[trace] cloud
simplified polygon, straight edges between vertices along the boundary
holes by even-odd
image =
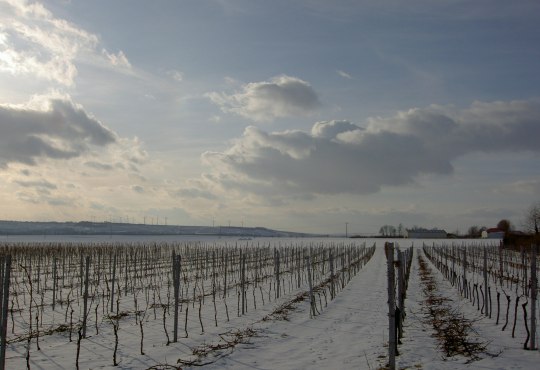
[[[125,54],[121,51],[115,54],[98,47],[100,42],[98,36],[86,31],[63,19],[56,18],[53,14],[40,3],[23,0],[11,0],[0,3],[0,66],[0,72],[4,72],[19,76],[28,76],[57,83],[64,86],[72,86],[78,73],[76,65],[77,58],[87,63],[91,62],[108,68],[130,68],[131,66]]]
[[[212,102],[221,107],[222,111],[236,114],[254,121],[271,121],[276,118],[292,116],[297,116],[308,115],[314,112],[320,105],[319,99],[316,92],[309,83],[298,78],[282,75],[263,82],[255,82],[242,85],[241,91],[231,94],[213,92],[205,94]]]
[[[184,189],[180,189],[173,194],[173,196],[184,198],[200,198],[210,200],[216,200],[217,198],[216,196],[209,191],[203,190],[199,188],[182,188]]]
[[[69,197],[51,197],[46,200],[49,205],[56,207],[76,207],[77,205],[77,200],[73,198]]]
[[[345,132],[351,133],[357,130],[363,130],[362,128],[348,121],[342,120],[334,120],[332,121],[324,121],[315,123],[312,129],[311,134],[313,137],[320,138],[332,139],[338,136],[338,134]]]
[[[346,79],[353,79],[353,77],[349,74],[348,73],[341,70],[337,70],[336,73],[340,76]]]
[[[112,65],[125,68],[131,68],[131,65],[125,54],[124,54],[122,50],[115,54],[113,53],[109,53],[107,50],[103,49],[102,52],[105,57],[109,60]]]
[[[118,141],[117,150],[119,151],[118,156],[121,159],[119,163],[116,164],[116,167],[121,167],[126,160],[132,169],[136,169],[135,167],[138,165],[144,164],[148,159],[149,156],[147,152],[143,147],[143,143],[136,137],[132,139],[126,138],[119,138]]]
[[[143,187],[139,185],[134,185],[130,188],[135,192],[141,194],[145,193],[145,191],[144,187]]]
[[[494,191],[503,195],[514,194],[516,193],[521,194],[529,195],[534,197],[540,194],[540,178],[538,179],[529,179],[516,181],[509,184],[505,184],[494,188]]]
[[[102,163],[95,161],[89,161],[84,163],[85,166],[102,171],[109,171],[113,169],[114,167],[111,165],[106,163]]]
[[[212,170],[204,176],[209,188],[275,197],[297,198],[302,194],[365,194],[378,192],[383,186],[397,186],[414,183],[420,174],[438,174],[447,175],[453,172],[452,162],[457,158],[475,152],[533,151],[540,152],[537,140],[540,135],[540,100],[519,101],[483,103],[477,101],[465,110],[437,106],[400,112],[389,118],[371,118],[361,127],[348,121],[326,121],[316,123],[310,132],[297,131],[267,132],[255,127],[246,128],[243,135],[225,152],[205,152],[201,158]]]
[[[117,135],[85,111],[81,106],[74,103],[67,98],[43,98],[36,98],[25,106],[0,105],[0,168],[11,162],[17,162],[32,165],[36,164],[36,160],[40,158],[65,159],[81,156],[93,147],[103,147],[118,141]]]
[[[171,70],[166,73],[174,80],[178,82],[182,82],[184,78],[184,74],[182,72],[175,70]]]
[[[24,187],[50,189],[48,190],[53,190],[58,189],[56,185],[46,180],[31,181],[27,181],[17,180],[15,182],[20,186]]]

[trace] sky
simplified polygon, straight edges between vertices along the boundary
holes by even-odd
[[[528,208],[540,200],[540,2],[533,0],[514,2],[499,0],[409,0],[333,0],[188,0],[184,1],[102,0],[0,0],[0,219],[31,221],[105,221],[191,225],[261,226],[290,231],[325,233],[377,233],[383,224],[437,228],[464,233],[471,225],[493,227],[504,217],[520,229]]]

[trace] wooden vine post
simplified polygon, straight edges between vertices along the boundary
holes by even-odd
[[[1,291],[0,298],[1,311],[0,324],[0,370],[5,370],[5,359],[6,343],[7,327],[9,304],[10,275],[11,271],[11,256],[9,255],[2,258],[1,265],[0,287]]]
[[[387,260],[388,295],[389,319],[389,370],[395,370],[396,360],[395,361],[397,341],[396,334],[395,299],[395,281],[394,258],[394,244],[386,242],[385,245],[385,252]]]
[[[397,319],[398,339],[400,340],[403,335],[403,323],[405,308],[404,310],[405,292],[405,252],[397,250],[398,264],[398,303],[399,315]]]
[[[111,302],[110,311],[114,313],[114,302],[115,290],[116,270],[117,258],[117,254],[118,253],[114,252],[112,270],[111,289]]]
[[[537,245],[532,245],[531,251],[532,255],[531,262],[531,287],[530,292],[532,304],[531,307],[531,316],[530,320],[531,324],[531,334],[530,349],[535,351],[536,347],[536,315],[537,293],[538,286],[537,281]]]
[[[54,257],[53,260],[53,285],[52,290],[53,288],[52,295],[52,307],[53,311],[55,309],[56,301],[56,296],[57,276],[57,257]]]
[[[463,247],[463,284],[464,296],[465,298],[469,298],[468,290],[467,273],[467,252],[465,247]]]
[[[489,310],[490,312],[488,297],[488,281],[487,260],[487,248],[484,244],[483,251],[483,267],[484,289],[484,306],[485,310],[484,313],[486,317],[489,317]]]
[[[498,249],[499,255],[499,284],[502,288],[503,284],[503,242],[501,241],[499,245],[499,251]]]
[[[311,255],[311,249],[309,254],[306,258],[307,267],[308,271],[309,297],[310,295],[310,309],[311,317],[315,317],[316,314],[315,309],[315,300],[313,292],[312,273],[312,267],[311,262],[312,264]]]
[[[87,321],[88,313],[88,302],[89,292],[88,294],[89,286],[89,274],[90,256],[86,256],[85,263],[85,271],[84,286],[84,290],[83,301],[84,299],[83,308],[83,313],[82,334],[82,338],[86,338]]]
[[[246,312],[246,252],[242,253],[242,250],[240,250],[240,265],[241,283],[240,288],[242,296],[242,314],[243,316]]]
[[[177,343],[178,339],[178,319],[179,299],[180,277],[181,273],[180,272],[180,255],[176,255],[173,250],[172,263],[173,261],[173,278],[174,300],[174,321],[173,342]]]
[[[329,252],[330,274],[331,273],[330,277],[331,285],[331,299],[334,299],[335,297],[335,284],[334,280],[335,278],[334,271],[334,267],[333,252],[331,249]]]

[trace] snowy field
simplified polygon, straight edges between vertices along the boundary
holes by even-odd
[[[169,256],[166,263],[156,267],[158,274],[153,274],[145,267],[142,255],[135,259],[135,268],[125,275],[119,275],[117,306],[111,311],[105,295],[109,288],[94,288],[93,299],[89,308],[87,337],[79,340],[77,331],[83,297],[77,285],[78,262],[74,261],[75,268],[68,274],[74,283],[62,293],[63,302],[70,302],[65,293],[71,291],[73,303],[41,310],[42,327],[56,328],[72,319],[71,342],[67,330],[40,334],[27,340],[30,317],[27,306],[23,305],[22,291],[28,289],[20,279],[19,304],[13,318],[8,319],[6,369],[24,369],[29,364],[32,369],[75,369],[78,341],[79,345],[79,369],[173,369],[177,368],[238,369],[383,369],[388,361],[388,319],[386,261],[383,247],[385,240],[303,239],[260,239],[236,242],[229,238],[224,241],[203,241],[218,246],[222,257],[225,253],[221,243],[227,242],[227,248],[251,244],[255,263],[246,270],[253,283],[247,285],[245,313],[240,313],[239,270],[229,267],[230,275],[224,279],[223,272],[209,273],[202,263],[194,265],[183,277],[192,282],[180,293],[185,300],[180,308],[178,342],[167,344],[167,335],[172,340],[171,286]],[[540,351],[524,351],[525,332],[520,307],[514,339],[509,328],[501,332],[502,324],[484,316],[470,300],[461,297],[458,288],[451,285],[421,251],[422,241],[415,240],[413,261],[407,295],[404,334],[397,359],[397,369],[536,369],[540,358]],[[437,293],[445,298],[445,303],[472,322],[471,340],[486,347],[474,358],[462,355],[445,356],[432,325],[427,319],[426,297],[420,275],[419,255],[425,261],[437,286]],[[310,314],[308,271],[302,263],[306,256],[298,257],[300,251],[312,248],[314,270],[310,271],[314,286],[320,285],[315,295],[315,315]],[[281,285],[276,289],[274,247],[281,248]],[[331,253],[334,261],[336,295],[333,300],[329,281],[330,267],[328,260]],[[111,271],[104,258],[94,276],[101,273],[101,284],[109,279]],[[116,366],[112,365],[115,339],[113,324],[118,324]],[[34,297],[34,311],[40,313],[40,305],[50,305]],[[264,248],[269,254],[268,263],[261,263],[263,254],[255,248]],[[414,241],[398,240],[402,248],[408,248]],[[375,244],[375,252],[367,261],[367,250]],[[42,294],[47,303],[51,293],[50,288]],[[469,279],[479,282],[482,277],[472,274]],[[40,272],[50,277],[52,272],[50,268]],[[216,276],[220,283],[213,282],[209,276]],[[167,299],[169,310],[162,310]],[[218,299],[212,298],[212,286]],[[207,254],[204,262],[212,261]],[[287,254],[290,247],[296,252]],[[153,304],[158,298],[161,305]],[[321,257],[315,257],[318,249]],[[226,279],[229,287],[223,286]]]

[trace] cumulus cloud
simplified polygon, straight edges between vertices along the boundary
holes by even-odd
[[[353,133],[359,130],[364,130],[360,127],[348,121],[344,120],[333,120],[331,121],[323,121],[315,123],[312,128],[311,135],[316,138],[324,138],[330,140],[337,137],[340,133]]]
[[[99,38],[95,35],[80,28],[66,20],[57,18],[46,8],[41,3],[24,0],[8,0],[0,3],[0,71],[15,75],[28,76],[53,82],[66,86],[73,86],[77,71],[76,62],[77,58],[83,59],[87,62],[92,59],[103,66],[128,68],[132,67],[123,52],[111,53],[104,49],[99,48]]]
[[[205,94],[214,103],[221,107],[222,111],[236,114],[255,121],[269,121],[281,117],[307,115],[313,112],[321,105],[317,94],[310,84],[298,78],[282,75],[263,82],[255,82],[242,85],[241,90],[232,94],[213,92]]]
[[[18,162],[34,166],[38,158],[66,159],[80,156],[89,151],[92,146],[106,146],[117,141],[117,135],[89,114],[79,105],[66,98],[45,98],[37,104],[36,100],[25,106],[0,105],[0,167],[4,167],[11,162]]]
[[[475,102],[468,109],[460,110],[437,106],[400,112],[391,118],[371,118],[361,127],[348,121],[328,121],[316,123],[310,132],[297,131],[267,132],[255,127],[247,127],[243,135],[227,151],[203,153],[203,161],[213,169],[203,178],[214,187],[219,186],[224,190],[234,190],[256,194],[297,197],[301,194],[336,194],[340,193],[363,194],[378,192],[383,186],[396,186],[413,183],[420,174],[451,174],[453,170],[452,162],[457,158],[475,152],[531,151],[540,152],[537,140],[540,135],[540,100],[489,103]]]

